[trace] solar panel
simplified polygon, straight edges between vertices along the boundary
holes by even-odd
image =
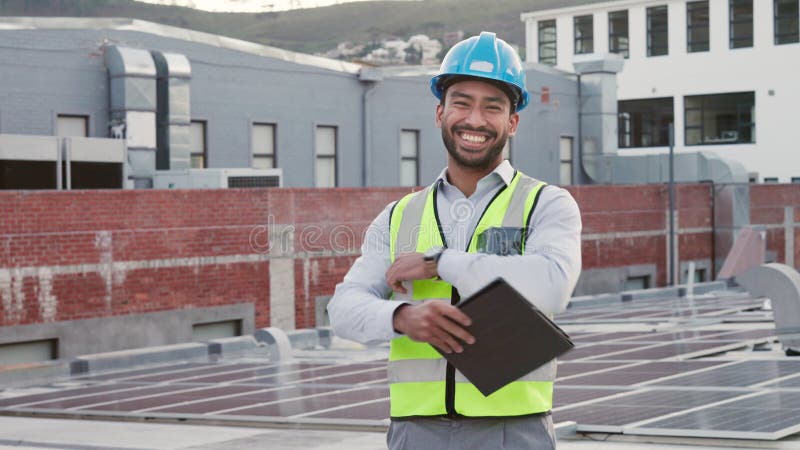
[[[644,434],[688,436],[776,440],[800,431],[800,392],[775,391],[762,393],[691,411],[677,414],[667,418],[640,423],[623,431],[628,434]]]
[[[800,360],[741,360],[720,352],[761,340],[773,339],[775,331],[769,324],[739,323],[739,312],[759,306],[762,301],[737,293],[726,297],[702,296],[694,299],[658,298],[589,306],[578,305],[556,317],[571,324],[567,329],[578,346],[559,360],[554,396],[554,420],[575,420],[581,432],[601,431],[606,432],[722,436],[733,428],[743,436],[773,439],[800,426],[800,401],[786,393],[800,394]],[[0,411],[20,413],[47,413],[53,415],[104,415],[134,418],[148,417],[220,421],[292,423],[331,426],[384,426],[389,413],[386,359],[353,363],[349,355],[316,351],[296,352],[297,360],[282,363],[254,360],[176,364],[70,378],[71,385],[20,397],[0,398]],[[760,411],[752,420],[741,410]],[[712,354],[714,359],[688,359]],[[793,418],[780,419],[780,410]]]
[[[215,373],[228,373],[226,372],[239,373],[246,372],[259,369],[266,370],[270,369],[264,369],[264,365],[250,364],[227,364],[225,365],[217,365],[208,367],[177,371],[168,371],[164,373],[145,375],[146,376],[128,377],[124,378],[125,381],[154,383],[161,382],[173,382],[183,380],[188,380],[198,378],[204,375]]]
[[[564,313],[558,314],[555,317],[556,322],[567,321],[572,321],[591,318],[599,316],[610,312],[603,310],[588,310],[584,311],[569,311]]]
[[[109,403],[124,400],[135,397],[169,393],[176,390],[189,388],[191,386],[167,385],[159,385],[150,387],[141,387],[133,389],[119,390],[91,395],[35,403],[26,406],[36,408],[61,409],[84,408],[90,405]]]
[[[218,366],[222,364],[199,362],[197,363],[189,363],[156,367],[152,367],[144,369],[119,371],[107,373],[85,376],[74,377],[73,380],[88,381],[101,381],[118,380],[140,375],[151,375],[164,372],[174,372],[203,367],[214,366]]]
[[[717,386],[728,387],[742,387],[749,386],[779,377],[800,373],[800,361],[782,360],[752,360],[744,361],[698,373],[675,377],[668,380],[653,383],[654,385],[667,386],[700,386],[713,387]]]
[[[625,425],[674,413],[690,408],[729,399],[743,395],[739,392],[714,391],[706,392],[671,390],[655,390],[621,395],[600,399],[589,404],[562,408],[554,412],[554,417],[559,421],[574,421],[578,423],[580,431],[601,430],[606,430],[610,427],[621,427]]]
[[[337,391],[333,387],[310,386],[292,386],[290,387],[278,387],[228,396],[220,398],[196,401],[190,403],[177,401],[173,405],[150,409],[154,412],[170,412],[196,414],[203,414],[218,413],[251,407],[263,403],[268,403],[327,393]]]
[[[385,380],[388,382],[387,377],[387,372],[385,367],[380,368],[365,370],[355,373],[343,375],[337,375],[320,378],[314,381],[315,384],[336,385],[352,385],[364,383],[375,382]]]
[[[692,354],[699,352],[712,353],[716,353],[732,349],[741,345],[726,343],[721,344],[714,342],[678,342],[657,346],[649,347],[643,349],[605,355],[599,357],[598,359],[631,360],[654,360]]]
[[[579,346],[559,357],[560,360],[565,361],[591,357],[596,357],[601,355],[639,348],[646,346],[647,345],[632,343],[614,343],[612,344],[602,344]]]
[[[560,380],[563,385],[596,386],[629,386],[678,374],[700,370],[725,363],[721,361],[707,361],[691,360],[689,361],[674,361],[652,362],[635,365],[630,365],[622,368]]]
[[[762,384],[761,387],[770,388],[800,388],[800,374],[796,375],[798,376],[793,376],[772,382],[770,383]]]
[[[637,310],[628,311],[620,312],[612,312],[605,314],[596,316],[595,319],[600,319],[604,320],[609,319],[628,319],[643,318],[647,318],[660,313],[660,310],[650,309],[641,309]]]
[[[79,409],[85,409],[111,411],[134,411],[152,409],[168,405],[199,400],[204,400],[215,397],[227,397],[240,394],[251,393],[259,389],[257,386],[245,386],[227,385],[229,386],[210,387],[197,387],[180,390],[176,388],[172,390],[160,393],[147,395],[135,395],[119,397],[115,397],[112,402],[100,404],[94,404],[80,407]]]
[[[553,400],[555,408],[572,405],[587,401],[618,394],[627,391],[627,389],[621,389],[613,388],[609,389],[587,388],[580,388],[569,386],[561,386],[556,383],[554,390],[554,395]]]
[[[742,331],[729,331],[719,335],[717,337],[724,339],[735,339],[744,340],[765,338],[774,337],[776,334],[774,327],[770,329],[765,329]]]
[[[250,415],[261,416],[287,417],[325,409],[373,400],[377,398],[387,398],[389,394],[388,387],[368,387],[334,391],[271,402],[246,408],[238,408],[219,412],[216,414],[227,415],[246,416]]]
[[[17,396],[3,399],[0,399],[0,407],[4,407],[27,404],[45,401],[51,401],[56,399],[65,398],[88,395],[129,388],[127,389],[145,386],[141,384],[109,384],[107,385],[96,385],[85,387],[56,390],[50,392],[28,395]]]
[[[296,417],[320,418],[339,419],[373,420],[377,418],[389,418],[390,405],[388,399],[379,399],[355,405],[329,409],[322,412],[317,412],[309,414],[301,414]]]
[[[376,364],[366,363],[358,364],[346,364],[327,366],[297,371],[290,371],[278,372],[277,374],[265,377],[259,377],[247,381],[248,384],[252,383],[263,384],[283,384],[295,382],[307,382],[333,375],[342,375],[360,372],[366,370],[371,370],[376,368]]]
[[[619,363],[613,362],[596,362],[592,361],[588,362],[582,362],[578,361],[574,362],[564,361],[559,361],[557,367],[557,374],[558,378],[563,378],[610,368],[619,366]]]
[[[572,336],[574,342],[579,343],[588,343],[605,342],[619,339],[632,338],[642,338],[648,336],[650,333],[634,332],[613,332],[609,333],[600,333],[576,337]]]
[[[664,340],[675,341],[680,341],[687,340],[708,338],[719,335],[726,332],[731,332],[724,330],[680,330],[682,331],[652,334],[652,338],[663,342]]]
[[[263,377],[286,373],[326,367],[332,367],[331,364],[327,364],[306,362],[291,362],[278,365],[264,365],[254,368],[243,368],[220,371],[216,373],[205,376],[196,376],[189,378],[175,378],[174,380],[186,381],[194,383],[208,383],[235,382],[248,382]]]

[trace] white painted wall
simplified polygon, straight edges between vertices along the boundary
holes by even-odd
[[[728,49],[728,0],[709,0],[710,28],[710,52],[686,53],[686,0],[645,1],[639,0],[619,0],[580,7],[566,8],[522,14],[526,26],[528,59],[535,62],[538,56],[537,21],[556,18],[557,22],[558,68],[573,72],[573,16],[594,13],[595,52],[605,52],[608,48],[607,12],[627,9],[629,13],[630,56],[618,78],[618,96],[620,100],[662,97],[674,97],[676,152],[712,151],[724,158],[740,162],[751,172],[757,172],[761,181],[765,177],[778,177],[780,182],[789,182],[792,177],[800,177],[800,77],[800,43],[774,45],[773,30],[773,2],[769,0],[754,0],[754,43],[752,48]],[[755,91],[755,118],[756,128],[754,144],[684,146],[684,129],[683,96]],[[646,57],[646,7],[668,4],[669,30],[669,56]],[[653,154],[667,152],[666,148],[621,149],[620,154]]]

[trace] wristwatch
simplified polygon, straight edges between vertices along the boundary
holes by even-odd
[[[445,249],[444,247],[438,246],[434,246],[427,250],[423,255],[423,259],[427,262],[433,262],[438,264],[438,262]]]

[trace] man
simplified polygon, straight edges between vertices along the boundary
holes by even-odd
[[[368,344],[390,340],[389,375],[392,420],[387,438],[390,449],[446,449],[553,448],[555,444],[550,413],[556,362],[541,367],[485,398],[431,346],[447,352],[460,352],[475,340],[466,330],[471,320],[453,304],[501,276],[539,308],[551,314],[565,307],[580,272],[580,215],[576,204],[567,191],[540,182],[515,171],[502,156],[504,145],[517,129],[520,111],[528,104],[524,70],[515,51],[492,33],[485,32],[456,44],[445,57],[438,75],[431,80],[432,92],[440,99],[435,118],[448,153],[447,167],[431,186],[387,206],[369,227],[360,256],[338,287],[328,308],[335,335]],[[480,232],[493,227],[512,227],[518,231],[520,254],[504,255],[480,253],[477,243]]]

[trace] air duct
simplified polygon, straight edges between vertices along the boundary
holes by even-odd
[[[191,122],[190,91],[191,67],[187,57],[180,54],[151,51],[157,70],[157,140],[156,169],[161,170],[176,170],[189,169],[191,165],[190,156],[190,126]]]
[[[116,137],[124,136],[128,147],[127,159],[129,179],[136,188],[152,188],[152,179],[156,169],[156,68],[149,51],[119,46],[108,46],[105,53],[105,62],[109,72],[110,86],[110,131]]]
[[[611,157],[616,156],[618,139],[617,132],[617,74],[623,69],[624,60],[620,54],[591,54],[576,56],[573,63],[575,70],[578,75],[579,91],[578,105],[580,134],[579,145],[579,159],[586,177],[597,183],[608,183],[612,176]]]

